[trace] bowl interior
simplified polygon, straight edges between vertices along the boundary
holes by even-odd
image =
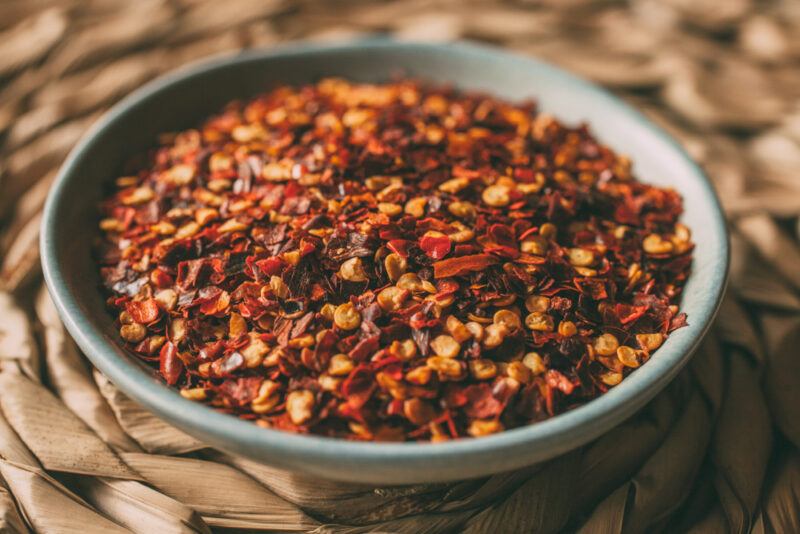
[[[282,50],[254,52],[185,69],[149,84],[120,103],[91,130],[65,163],[48,200],[42,232],[43,265],[48,285],[68,329],[93,363],[130,396],[179,427],[216,446],[273,464],[342,480],[376,483],[404,483],[465,478],[511,469],[551,457],[588,441],[635,412],[679,371],[711,320],[723,291],[727,266],[727,240],[721,211],[708,181],[672,140],[623,103],[590,84],[540,62],[473,45],[421,45],[375,42],[337,47],[296,46]],[[119,347],[112,318],[105,308],[91,248],[97,229],[97,204],[128,158],[152,146],[157,134],[196,125],[231,99],[248,97],[278,84],[302,84],[330,75],[366,82],[386,81],[401,74],[517,100],[534,97],[541,109],[572,125],[585,120],[598,139],[632,158],[636,175],[643,181],[677,189],[685,200],[684,222],[691,228],[697,244],[691,276],[681,305],[689,318],[689,327],[675,331],[653,359],[609,393],[586,406],[543,423],[478,440],[467,440],[441,445],[417,444],[364,444],[266,431],[182,399]]]

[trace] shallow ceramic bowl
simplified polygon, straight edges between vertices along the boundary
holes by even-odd
[[[514,469],[554,457],[594,439],[636,412],[668,383],[685,364],[713,318],[724,289],[728,259],[727,236],[722,212],[709,181],[672,139],[638,113],[603,90],[550,65],[494,49],[469,44],[425,45],[378,41],[341,46],[296,45],[275,50],[256,51],[187,68],[154,81],[119,103],[84,137],[65,162],[50,193],[45,210],[41,236],[42,263],[47,284],[66,327],[91,361],[123,392],[175,426],[213,446],[275,466],[344,481],[383,484],[431,482],[470,478]],[[152,145],[158,133],[196,125],[231,99],[251,96],[279,83],[303,84],[327,75],[372,82],[388,80],[399,73],[466,89],[481,90],[512,100],[534,97],[545,111],[572,125],[585,120],[600,140],[632,158],[636,174],[642,181],[676,188],[686,200],[684,222],[692,229],[696,247],[692,274],[685,289],[682,308],[688,315],[689,326],[675,331],[647,364],[605,395],[584,406],[541,423],[479,439],[466,439],[440,444],[402,443],[362,443],[266,430],[182,398],[121,347],[113,318],[105,306],[90,246],[97,233],[97,204],[107,184],[130,156]]]

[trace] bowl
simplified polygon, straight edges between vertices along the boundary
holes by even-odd
[[[214,447],[281,468],[342,481],[385,485],[445,481],[472,478],[515,469],[555,457],[592,440],[626,419],[654,397],[684,366],[708,328],[723,295],[729,255],[725,221],[712,187],[701,171],[668,135],[606,91],[545,63],[492,48],[466,43],[439,45],[400,43],[380,40],[337,46],[304,44],[250,52],[185,68],[149,83],[117,104],[84,136],[65,161],[50,192],[44,212],[40,245],[45,280],[65,325],[89,360],[125,394],[173,425]],[[533,97],[543,110],[571,125],[586,120],[599,140],[632,158],[635,171],[642,181],[676,188],[685,198],[684,222],[692,229],[696,246],[692,273],[685,288],[681,309],[688,314],[689,326],[675,331],[651,359],[611,391],[581,407],[540,423],[477,439],[465,439],[442,443],[367,443],[267,430],[183,398],[122,347],[112,316],[106,308],[90,247],[97,233],[98,203],[106,187],[129,157],[151,146],[158,133],[193,126],[232,99],[251,96],[279,83],[302,84],[330,75],[368,82],[387,81],[398,74],[483,92],[514,100]]]

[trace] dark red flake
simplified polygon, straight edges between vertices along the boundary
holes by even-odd
[[[494,397],[492,393],[492,388],[485,383],[465,387],[464,394],[466,396],[465,413],[470,417],[480,419],[492,418],[498,416],[503,410],[504,404]]]
[[[572,394],[575,386],[569,379],[557,370],[552,369],[546,372],[545,379],[550,387],[558,389],[566,395]]]
[[[359,409],[367,402],[375,389],[376,385],[373,380],[373,374],[371,369],[366,364],[361,364],[352,371],[342,384],[341,389],[342,393],[347,400],[347,405],[353,409]]]

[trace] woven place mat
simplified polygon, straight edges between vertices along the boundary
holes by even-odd
[[[800,5],[794,0],[678,0],[400,1],[285,2],[281,0],[73,0],[6,0],[0,4],[0,432],[0,532],[219,532],[234,531],[327,532],[647,532],[800,532],[800,252],[797,227],[800,204]],[[89,365],[64,330],[42,285],[36,244],[42,204],[56,169],[69,149],[101,111],[150,78],[196,58],[294,39],[349,39],[379,32],[414,40],[479,39],[544,58],[608,86],[671,132],[707,170],[720,193],[732,230],[733,259],[730,288],[716,324],[687,369],[642,412],[588,446],[547,463],[510,473],[458,483],[376,488],[335,483],[270,468],[208,448],[139,408]]]

